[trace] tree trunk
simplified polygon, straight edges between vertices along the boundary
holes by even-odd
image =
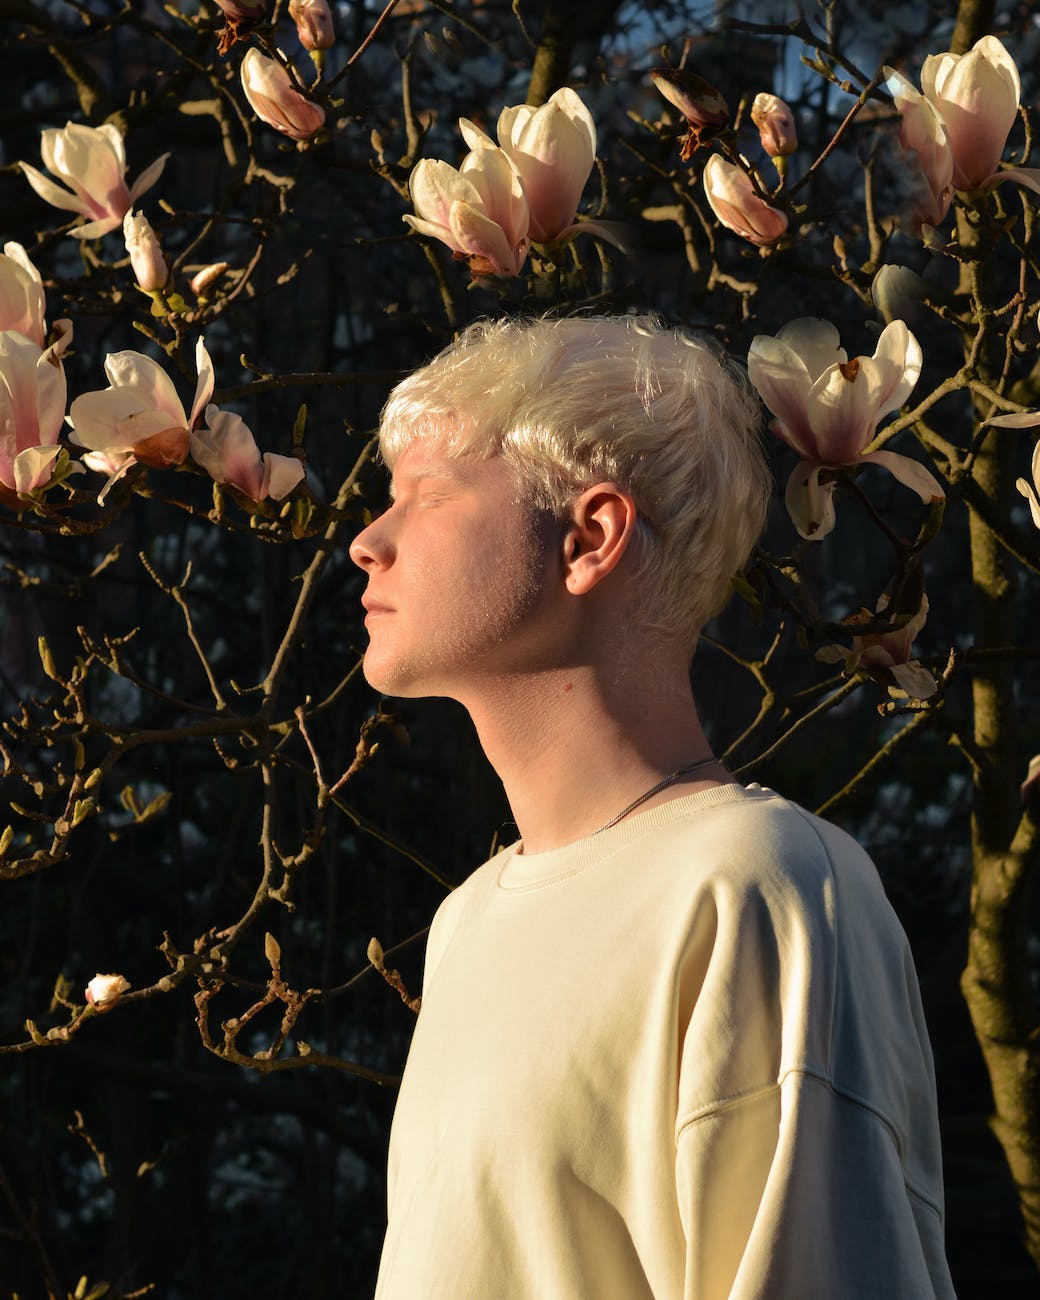
[[[973,679],[973,735],[970,750],[974,787],[972,826],[973,873],[967,959],[961,986],[991,1082],[995,1108],[991,1125],[1005,1153],[1017,1191],[1024,1222],[1026,1248],[1040,1267],[1040,1016],[1030,978],[1028,896],[1040,859],[1040,837],[1036,823],[1021,808],[1018,792],[1027,765],[1018,754],[1013,679],[1010,664],[994,662],[981,667]],[[1015,577],[1010,558],[980,516],[972,511],[970,525],[975,645],[983,649],[1013,643]],[[999,518],[1014,494],[1014,441],[1008,430],[991,429],[975,464],[975,482]],[[952,52],[963,53],[992,28],[994,0],[962,0],[957,17]],[[982,258],[977,229],[961,217],[957,225],[962,250]],[[980,373],[991,378],[1000,368],[983,353],[978,360]],[[962,265],[962,289],[971,289],[972,266]]]

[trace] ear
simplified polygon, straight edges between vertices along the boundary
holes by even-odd
[[[607,482],[585,489],[571,504],[563,536],[563,573],[565,585],[570,594],[581,595],[590,591],[619,564],[628,547],[637,522],[637,510],[631,494],[616,484]]]

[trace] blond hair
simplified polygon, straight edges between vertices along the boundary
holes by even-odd
[[[381,415],[380,450],[390,468],[410,443],[435,440],[449,455],[502,455],[513,467],[522,497],[562,518],[575,494],[598,482],[611,480],[631,492],[639,513],[634,555],[646,623],[667,634],[682,636],[692,648],[704,623],[720,610],[763,527],[772,485],[759,440],[760,406],[745,374],[709,340],[665,327],[652,316],[587,317],[561,319],[481,320],[467,327],[449,347],[394,388]]]

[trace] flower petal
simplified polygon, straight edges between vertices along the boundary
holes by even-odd
[[[820,541],[832,531],[836,521],[833,499],[836,483],[830,482],[821,485],[818,478],[824,466],[802,461],[795,468],[788,480],[785,492],[785,505],[799,535],[807,540]]]
[[[910,698],[924,700],[932,697],[938,690],[936,679],[920,662],[912,661],[901,664],[893,664],[889,669],[899,688]]]
[[[47,483],[50,478],[50,468],[60,449],[56,444],[25,449],[18,454],[13,462],[14,486],[19,493],[27,493]]]
[[[807,414],[808,395],[812,385],[812,379],[801,354],[788,344],[782,332],[776,337],[761,335],[754,337],[749,350],[747,362],[749,377],[766,405],[778,421],[777,434],[803,456],[816,458],[817,450],[816,442]]]
[[[305,468],[297,457],[268,452],[263,455],[264,477],[267,493],[273,500],[283,500],[305,478]]]
[[[140,196],[147,192],[155,183],[163,172],[165,165],[171,154],[168,152],[163,154],[147,167],[137,178],[129,191],[130,205],[132,206]]]
[[[860,457],[856,464],[871,463],[878,464],[889,470],[895,478],[905,486],[917,493],[923,503],[928,504],[943,499],[945,495],[942,487],[932,474],[919,462],[907,456],[884,450],[880,450]]]
[[[30,185],[42,199],[53,206],[83,215],[88,214],[91,210],[90,205],[78,196],[58,185],[28,163],[22,162],[18,164]]]

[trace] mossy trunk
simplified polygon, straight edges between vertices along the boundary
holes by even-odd
[[[1030,975],[1028,897],[1040,860],[1040,837],[1036,823],[1022,809],[1018,791],[1027,766],[1018,750],[1012,668],[1007,662],[991,662],[978,670],[973,681],[973,734],[969,752],[973,766],[974,795],[972,825],[973,874],[967,959],[961,986],[991,1082],[995,1111],[991,1124],[1005,1154],[1017,1191],[1024,1223],[1026,1248],[1040,1267],[1040,1017]],[[993,648],[1014,643],[1015,575],[1010,557],[974,510],[969,521],[975,646]],[[997,518],[1005,515],[1014,494],[1014,431],[992,429],[975,463],[974,478]],[[961,54],[992,29],[994,0],[961,0],[952,51]],[[963,252],[983,255],[977,244],[977,229],[961,216],[957,233]],[[991,360],[984,348],[978,364],[984,378],[999,372],[999,357]],[[971,266],[964,264],[961,288],[971,289]]]

